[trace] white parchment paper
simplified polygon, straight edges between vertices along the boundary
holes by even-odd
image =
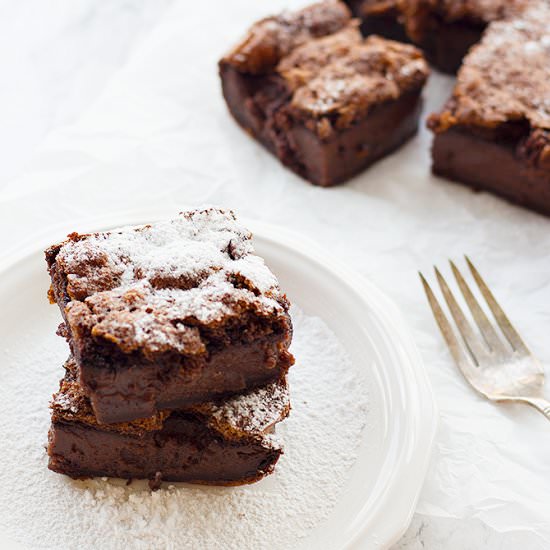
[[[413,329],[432,381],[442,417],[433,459],[417,512],[424,517],[478,520],[502,534],[507,532],[527,548],[550,548],[550,424],[528,407],[494,405],[477,396],[466,384],[454,366],[433,321],[416,275],[419,269],[429,273],[434,263],[445,269],[448,257],[459,261],[465,252],[474,260],[529,345],[546,366],[550,360],[550,221],[489,196],[433,178],[429,172],[430,134],[422,127],[418,136],[399,151],[344,186],[331,189],[315,188],[290,173],[239,129],[228,114],[221,97],[216,61],[253,20],[286,7],[293,7],[304,2],[234,0],[230,2],[178,2],[161,21],[130,62],[112,81],[104,93],[77,123],[50,136],[27,174],[7,185],[0,196],[0,247],[8,255],[52,226],[59,239],[69,230],[85,230],[89,219],[131,209],[177,212],[183,206],[213,203],[233,207],[239,214],[279,224],[306,234],[373,280],[398,303]],[[439,108],[450,91],[453,79],[433,74],[426,93],[426,113]]]

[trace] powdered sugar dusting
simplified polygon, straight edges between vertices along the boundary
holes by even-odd
[[[54,397],[51,402],[52,406],[58,407],[59,409],[75,414],[78,412],[78,408],[75,405],[72,399],[67,395],[65,393],[59,392]]]
[[[58,259],[70,273],[71,267],[78,268],[83,263],[88,263],[90,257],[105,260],[107,268],[118,274],[121,280],[121,286],[126,286],[137,280],[154,278],[162,275],[177,279],[184,277],[191,278],[199,278],[203,273],[224,268],[231,260],[228,249],[230,242],[232,247],[230,254],[234,257],[242,257],[252,253],[253,249],[250,241],[251,235],[244,227],[237,223],[232,213],[212,208],[187,212],[175,218],[140,227],[125,227],[108,232],[93,235],[83,240],[67,242],[60,251]]]
[[[246,310],[259,315],[286,314],[286,303],[275,278],[262,259],[254,254],[250,232],[237,222],[232,212],[211,208],[181,213],[177,218],[140,227],[129,227],[69,240],[62,245],[56,257],[56,267],[67,276],[67,290],[72,299],[67,310],[69,323],[79,323],[88,312],[95,336],[104,336],[127,347],[128,352],[140,347],[155,352],[172,349],[193,354],[202,352],[195,321],[207,324],[222,320],[225,316],[240,315]]]
[[[289,417],[277,427],[277,434],[285,440],[285,451],[271,476],[254,485],[231,488],[206,487],[172,484],[152,494],[144,482],[135,482],[128,486],[117,480],[74,481],[47,470],[44,444],[49,422],[48,406],[49,392],[54,390],[66,352],[64,344],[42,325],[31,335],[33,345],[16,342],[18,354],[8,357],[11,368],[5,370],[0,392],[0,438],[11,443],[3,448],[3,467],[0,472],[0,527],[5,534],[32,548],[49,549],[66,548],[101,549],[204,548],[211,550],[272,550],[297,548],[313,529],[327,518],[340,498],[351,466],[355,463],[360,439],[367,420],[366,407],[367,399],[366,382],[355,368],[350,366],[348,356],[335,336],[322,320],[292,311],[295,333],[292,350],[298,362],[290,371],[289,377],[292,411]],[[52,310],[51,324],[58,318]]]
[[[226,401],[221,406],[212,408],[212,414],[216,421],[227,424],[236,430],[257,433],[261,433],[278,421],[289,406],[290,400],[288,387],[280,383],[273,383],[263,388],[260,388],[247,394],[235,397]]]
[[[237,222],[232,212],[211,208],[184,212],[175,218],[140,227],[125,227],[105,233],[94,234],[78,240],[70,240],[63,244],[55,260],[67,275],[71,295],[81,300],[102,291],[113,291],[113,299],[136,287],[141,288],[147,282],[150,291],[156,295],[157,301],[173,299],[186,315],[193,315],[200,319],[211,319],[218,309],[223,314],[228,306],[219,302],[219,297],[239,288],[240,298],[252,301],[260,294],[262,304],[277,308],[276,298],[280,295],[277,281],[262,259],[254,254],[250,232]],[[210,290],[211,297],[200,300],[196,295],[184,298],[185,294],[198,288]]]

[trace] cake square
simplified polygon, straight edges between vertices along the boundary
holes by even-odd
[[[106,425],[97,422],[89,401],[76,381],[76,365],[70,357],[65,366],[67,372],[51,402],[52,422],[48,439],[49,469],[76,478],[105,476],[129,479],[150,479],[152,488],[157,488],[161,480],[221,485],[236,485],[254,482],[271,473],[282,452],[282,446],[273,433],[275,425],[286,417],[290,409],[287,385],[284,379],[219,402],[208,402],[183,411],[161,412],[149,419]]]
[[[421,106],[421,92],[429,72],[421,53],[414,47],[373,36],[364,40],[347,7],[339,1],[327,1],[312,5],[300,11],[267,18],[253,25],[244,39],[219,62],[223,93],[230,111],[239,124],[278,158],[284,165],[314,184],[328,186],[344,182],[401,145],[416,132]]]
[[[276,279],[260,257],[254,254],[250,232],[237,222],[233,212],[210,208],[185,212],[171,220],[94,234],[71,234],[67,240],[48,249],[46,257],[52,282],[49,298],[59,305],[64,319],[61,332],[68,340],[76,362],[79,382],[89,399],[98,421],[102,423],[124,422],[150,417],[165,409],[179,409],[227,394],[240,392],[278,380],[285,375],[294,358],[288,351],[292,335],[289,304]]]
[[[515,16],[523,11],[529,4],[529,0],[350,0],[346,0],[355,15],[362,20],[361,29],[365,35],[376,34],[389,38],[413,43],[421,48],[430,62],[441,71],[452,74],[456,73],[469,49],[480,40],[485,29],[491,22]]]
[[[432,169],[435,174],[469,185],[477,189],[490,191],[518,204],[550,216],[550,6],[545,2],[535,2],[521,15],[509,20],[491,23],[481,42],[468,54],[459,72],[453,94],[441,112],[430,117],[429,126],[435,134],[432,150]]]

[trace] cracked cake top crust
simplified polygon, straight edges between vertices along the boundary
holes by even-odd
[[[544,2],[538,2],[520,16],[509,20],[492,23],[479,44],[472,49],[459,72],[453,94],[441,113],[432,115],[429,120],[429,127],[437,134],[453,127],[462,126],[489,133],[508,127],[527,134],[526,144],[538,161],[550,167],[550,57],[550,6]]]
[[[254,254],[250,232],[237,222],[233,212],[212,208],[184,212],[174,219],[138,227],[126,227],[107,232],[81,235],[74,233],[65,241],[48,249],[46,255],[52,280],[57,281],[55,292],[72,334],[83,333],[112,342],[126,354],[138,350],[147,355],[173,350],[190,355],[204,354],[205,344],[200,331],[206,328],[215,330],[244,318],[288,321],[288,303],[275,278],[262,259]],[[248,333],[242,337],[253,338],[253,326]]]
[[[529,4],[528,0],[396,0],[408,35],[415,43],[422,43],[428,38],[430,33],[437,29],[439,22],[450,24],[458,22],[465,22],[482,28],[493,21],[497,21],[521,14]]]
[[[311,39],[331,34],[345,27],[351,19],[351,14],[348,8],[342,2],[335,0],[329,0],[314,4],[296,12],[285,12],[278,15],[265,18],[255,23],[249,30],[246,36],[221,61],[231,65],[241,72],[252,74],[263,74],[268,73],[274,69],[281,59],[295,48]]]
[[[264,19],[252,26],[244,40],[219,63],[228,64],[240,72],[254,74],[272,73],[283,81],[290,96],[288,114],[296,119],[303,119],[308,127],[322,138],[328,137],[334,129],[346,128],[367,115],[373,107],[398,98],[408,92],[418,92],[423,86],[429,74],[429,69],[420,51],[415,47],[373,36],[363,40],[358,28],[358,21],[353,19],[347,7],[341,2],[328,1],[312,5],[299,12]]]

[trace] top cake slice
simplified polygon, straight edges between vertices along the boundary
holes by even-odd
[[[429,126],[435,133],[433,149],[433,170],[437,174],[466,183],[476,188],[488,190],[550,216],[550,5],[543,0],[537,0],[521,15],[509,20],[491,23],[479,45],[471,50],[457,76],[457,82],[451,97],[440,113],[432,115],[429,120]]]
[[[52,281],[50,296],[60,306],[65,322],[62,331],[69,341],[78,367],[79,381],[90,400],[98,421],[106,423],[123,422],[151,416],[161,409],[181,408],[225,394],[238,392],[276,380],[285,374],[293,360],[288,350],[292,332],[287,300],[275,278],[262,259],[254,254],[250,232],[237,222],[232,212],[211,208],[182,213],[174,219],[143,226],[85,235],[72,234],[67,241],[47,249],[46,257]]]
[[[224,96],[231,112],[239,123],[292,170],[315,184],[327,186],[345,181],[399,146],[415,132],[421,103],[421,92],[428,75],[428,68],[419,50],[412,46],[373,37],[364,40],[347,7],[341,2],[327,1],[312,5],[300,11],[267,18],[252,26],[243,40],[219,62]]]

